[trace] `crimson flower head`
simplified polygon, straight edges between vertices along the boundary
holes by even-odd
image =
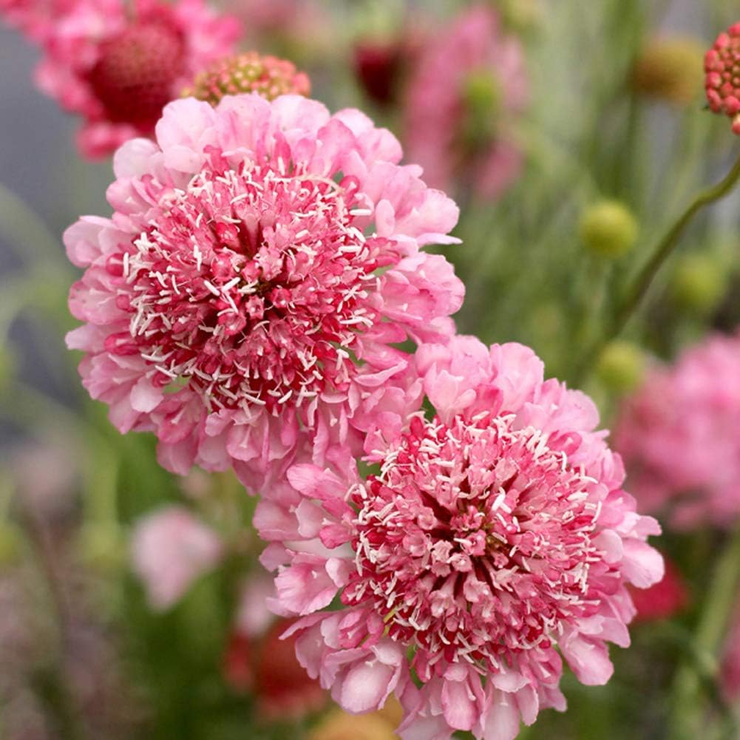
[[[719,34],[713,46],[705,55],[705,88],[710,108],[713,112],[725,114],[732,119],[732,131],[740,136],[740,21],[731,26],[725,31]]]
[[[606,642],[629,645],[627,625],[636,613],[626,585],[646,588],[663,578],[663,559],[645,540],[661,530],[654,519],[637,515],[633,498],[622,489],[624,470],[597,430],[598,413],[588,397],[553,380],[543,381],[543,365],[530,349],[514,343],[488,348],[472,337],[456,336],[444,344],[423,345],[415,355],[426,396],[437,412],[429,418],[416,413],[402,429],[380,424],[366,439],[367,462],[378,466],[368,477],[300,463],[287,471],[290,486],[272,491],[260,503],[254,520],[263,538],[274,541],[263,556],[263,564],[277,570],[275,611],[303,617],[293,628],[300,661],[348,712],[377,710],[394,691],[406,710],[399,732],[404,740],[448,740],[456,730],[471,731],[480,740],[512,740],[522,720],[531,725],[540,708],[566,706],[559,688],[563,657],[583,684],[604,684],[612,673]],[[322,611],[338,601],[342,608]]]
[[[36,72],[38,85],[66,109],[83,117],[85,121],[77,139],[82,153],[91,158],[106,156],[127,140],[136,136],[151,135],[165,105],[178,97],[197,71],[231,51],[240,34],[240,26],[235,18],[217,15],[205,6],[202,0],[181,0],[175,4],[156,0],[135,0],[132,8],[123,0],[76,0],[73,6],[50,25],[42,41],[44,56]]]
[[[444,257],[423,252],[425,245],[457,242],[446,234],[457,223],[458,207],[442,193],[425,186],[418,167],[398,165],[402,151],[396,139],[355,109],[331,115],[322,104],[290,94],[269,102],[257,94],[225,97],[217,106],[189,98],[170,103],[156,129],[156,142],[138,138],[122,146],[113,161],[117,178],[107,193],[114,212],[112,219],[84,217],[64,234],[70,259],[86,272],[71,290],[70,309],[85,324],[68,335],[69,346],[87,353],[80,367],[89,394],[110,405],[112,420],[122,433],[133,429],[157,433],[161,463],[174,472],[186,473],[194,462],[211,471],[233,468],[250,489],[279,478],[298,454],[319,463],[349,459],[360,449],[369,412],[395,424],[419,401],[419,386],[400,342],[439,340],[454,331],[450,316],[462,303],[463,286]]]

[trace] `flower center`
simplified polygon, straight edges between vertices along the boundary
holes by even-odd
[[[179,30],[162,20],[134,23],[116,36],[103,42],[100,46],[100,58],[89,74],[88,80],[96,96],[105,109],[106,117],[113,122],[128,123],[139,126],[153,127],[160,116],[163,108],[173,97],[173,85],[184,72],[185,56],[184,40]]]
[[[154,367],[155,381],[173,391],[184,383],[201,394],[209,408],[234,408],[257,404],[276,412],[285,403],[300,405],[327,390],[342,392],[355,371],[352,355],[359,334],[377,322],[375,270],[381,265],[380,251],[388,241],[365,236],[354,224],[356,215],[369,213],[360,207],[350,210],[357,199],[355,178],[346,177],[339,183],[323,177],[266,165],[243,164],[238,170],[212,164],[181,189],[160,198],[159,212],[120,260],[107,268],[121,278],[117,305],[131,314],[129,331],[108,337],[108,351],[120,354],[138,354]]]
[[[491,417],[487,413],[470,423],[458,417],[448,425],[416,419],[401,443],[387,456],[381,474],[352,490],[349,501],[356,509],[354,548],[357,565],[341,597],[346,605],[368,605],[383,617],[389,637],[415,646],[418,659],[427,666],[444,657],[448,661],[464,660],[491,671],[523,650],[551,645],[549,639],[562,620],[590,613],[590,572],[602,559],[591,541],[599,509],[589,492],[596,482],[568,465],[565,453],[548,448],[547,437],[534,429],[514,430],[512,417]]]

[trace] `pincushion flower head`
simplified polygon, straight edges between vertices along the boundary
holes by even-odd
[[[296,625],[298,658],[344,708],[357,713],[376,709],[395,691],[406,714],[399,731],[403,739],[449,738],[455,730],[471,730],[477,739],[504,740],[515,737],[521,720],[532,724],[540,708],[566,706],[558,686],[564,657],[582,684],[604,684],[613,672],[605,643],[630,644],[627,624],[635,614],[627,584],[645,588],[662,579],[663,561],[645,538],[660,531],[656,520],[636,514],[634,499],[622,489],[623,467],[605,443],[605,432],[594,431],[599,415],[588,397],[553,380],[543,381],[543,365],[529,348],[516,344],[485,346],[474,338],[459,336],[444,344],[423,345],[416,356],[426,395],[437,412],[431,419],[416,413],[400,428],[385,424],[367,437],[367,461],[379,467],[366,479],[307,464],[294,465],[287,473],[291,486],[259,503],[255,522],[263,538],[273,541],[263,556],[264,565],[278,569],[273,609],[303,618]],[[320,611],[331,604],[341,603],[340,609]]]
[[[408,83],[404,128],[410,156],[423,166],[428,182],[436,187],[449,188],[453,179],[458,178],[482,197],[491,198],[500,195],[517,176],[522,167],[522,154],[511,133],[511,126],[526,105],[529,93],[523,50],[517,38],[501,31],[499,17],[490,6],[476,5],[463,12],[452,27],[431,36],[423,48]]]
[[[616,447],[624,457],[629,470],[635,495],[645,509],[665,516],[677,528],[687,529],[709,523],[722,527],[732,526],[740,512],[740,339],[738,334],[731,336],[716,335],[689,349],[671,366],[656,365],[648,372],[645,382],[623,405],[616,433]]]
[[[740,21],[731,26],[725,31],[719,34],[713,46],[705,55],[705,89],[710,108],[713,112],[725,114],[732,119],[732,131],[740,136]]]
[[[84,123],[77,139],[82,153],[89,157],[101,157],[111,153],[121,144],[134,136],[151,135],[166,103],[177,98],[196,73],[214,60],[231,51],[240,34],[239,24],[235,18],[217,15],[203,4],[203,0],[180,0],[173,4],[157,0],[135,0],[132,7],[122,0],[78,0],[70,11],[56,20],[43,42],[45,55],[37,70],[37,84],[64,108],[83,117]]]
[[[420,167],[398,165],[402,150],[394,137],[354,109],[331,115],[322,104],[297,96],[282,96],[271,102],[255,94],[225,97],[217,107],[189,98],[169,104],[156,130],[156,142],[138,139],[125,144],[114,157],[115,180],[107,195],[115,211],[111,219],[85,217],[65,232],[68,255],[86,273],[71,290],[70,310],[86,324],[69,334],[68,345],[88,353],[80,366],[84,384],[92,396],[111,405],[111,419],[120,430],[152,430],[160,437],[160,462],[173,471],[185,473],[194,462],[212,471],[233,467],[248,487],[259,486],[269,475],[278,481],[282,467],[300,453],[317,462],[344,459],[362,446],[361,435],[371,413],[392,419],[418,403],[419,385],[409,368],[408,355],[392,346],[409,338],[424,341],[449,335],[454,329],[450,316],[462,303],[463,287],[444,257],[423,253],[425,244],[457,242],[446,234],[457,221],[458,209],[443,193],[428,188],[420,178]]]

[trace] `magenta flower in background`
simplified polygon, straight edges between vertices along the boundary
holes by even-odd
[[[194,75],[215,59],[232,52],[240,34],[240,26],[235,18],[217,15],[200,0],[182,0],[174,4],[153,0],[135,0],[132,8],[123,0],[77,0],[66,12],[55,17],[39,38],[44,54],[36,72],[37,84],[65,109],[83,117],[84,122],[77,139],[83,156],[94,158],[109,155],[123,142],[136,136],[151,135],[166,103],[179,97],[184,87],[192,82]]]
[[[716,335],[687,350],[673,366],[655,366],[649,373],[642,387],[623,404],[616,430],[615,447],[624,457],[630,473],[631,487],[643,508],[651,512],[664,514],[672,526],[683,529],[693,528],[708,523],[722,527],[733,526],[740,511],[740,337]]]
[[[500,29],[500,19],[492,7],[477,5],[465,10],[452,25],[430,35],[419,54],[415,69],[411,70],[404,113],[404,135],[409,156],[423,166],[426,180],[435,187],[450,189],[453,181],[457,178],[482,198],[496,198],[517,178],[522,166],[522,154],[512,135],[512,127],[528,101],[529,89],[523,49],[518,39]]]
[[[460,336],[444,344],[421,346],[416,356],[426,395],[437,411],[432,420],[416,413],[402,429],[381,424],[366,440],[367,459],[380,470],[363,481],[355,472],[343,474],[311,465],[295,465],[287,472],[291,486],[267,496],[258,506],[255,523],[264,539],[274,541],[262,557],[265,566],[278,569],[274,607],[281,614],[303,616],[294,628],[299,659],[346,710],[359,713],[379,708],[394,691],[406,710],[399,732],[404,740],[445,739],[462,729],[486,740],[507,740],[516,736],[521,720],[531,725],[541,708],[566,706],[559,688],[563,656],[583,684],[604,684],[613,672],[605,643],[629,644],[627,625],[636,613],[626,585],[646,588],[663,578],[663,560],[645,539],[661,530],[654,519],[636,514],[634,499],[621,488],[624,476],[620,459],[610,451],[597,427],[598,414],[590,398],[553,380],[543,381],[543,365],[530,349],[514,343],[488,348],[474,338]],[[339,596],[343,609],[322,612]]]
[[[397,425],[419,402],[420,388],[410,369],[409,355],[392,346],[405,340],[438,341],[455,330],[450,315],[460,307],[464,290],[446,259],[420,251],[427,245],[457,242],[447,234],[457,221],[458,209],[447,196],[424,185],[417,166],[398,166],[402,150],[394,137],[354,109],[331,115],[322,104],[296,96],[283,96],[270,103],[256,95],[226,97],[217,108],[190,98],[169,104],[156,130],[157,142],[135,139],[118,150],[114,163],[117,179],[107,193],[115,212],[112,219],[85,217],[65,232],[69,259],[87,271],[71,290],[70,309],[85,324],[68,335],[69,347],[88,353],[81,365],[82,381],[92,396],[110,405],[112,421],[120,431],[149,430],[158,435],[160,462],[174,472],[186,473],[194,462],[209,470],[233,469],[252,490],[268,478],[279,480],[298,452],[322,466],[327,459],[342,465],[360,450],[369,412]]]
[[[173,505],[154,512],[138,522],[133,534],[131,543],[133,568],[144,584],[149,602],[153,609],[164,610],[174,606],[185,594],[195,580],[215,567],[221,559],[223,551],[221,541],[215,532],[196,518],[187,508]]]

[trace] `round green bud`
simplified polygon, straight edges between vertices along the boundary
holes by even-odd
[[[704,76],[704,59],[705,45],[699,38],[675,36],[667,38],[655,38],[650,40],[638,54],[633,68],[632,81],[635,90],[640,93],[679,106],[686,106],[692,103],[703,90]]]
[[[637,240],[639,230],[637,221],[631,211],[621,202],[614,200],[605,200],[596,203],[587,208],[581,218],[579,228],[581,240],[587,249],[599,255],[610,258],[620,257],[632,249]]]
[[[716,308],[726,292],[728,281],[727,272],[721,262],[715,256],[703,254],[684,255],[678,262],[671,283],[671,295],[674,302],[680,308],[702,315],[709,314]]]
[[[596,370],[597,376],[605,387],[617,393],[624,393],[632,390],[638,386],[644,376],[645,366],[645,356],[641,349],[633,343],[625,340],[616,340],[609,343],[600,356]]]

